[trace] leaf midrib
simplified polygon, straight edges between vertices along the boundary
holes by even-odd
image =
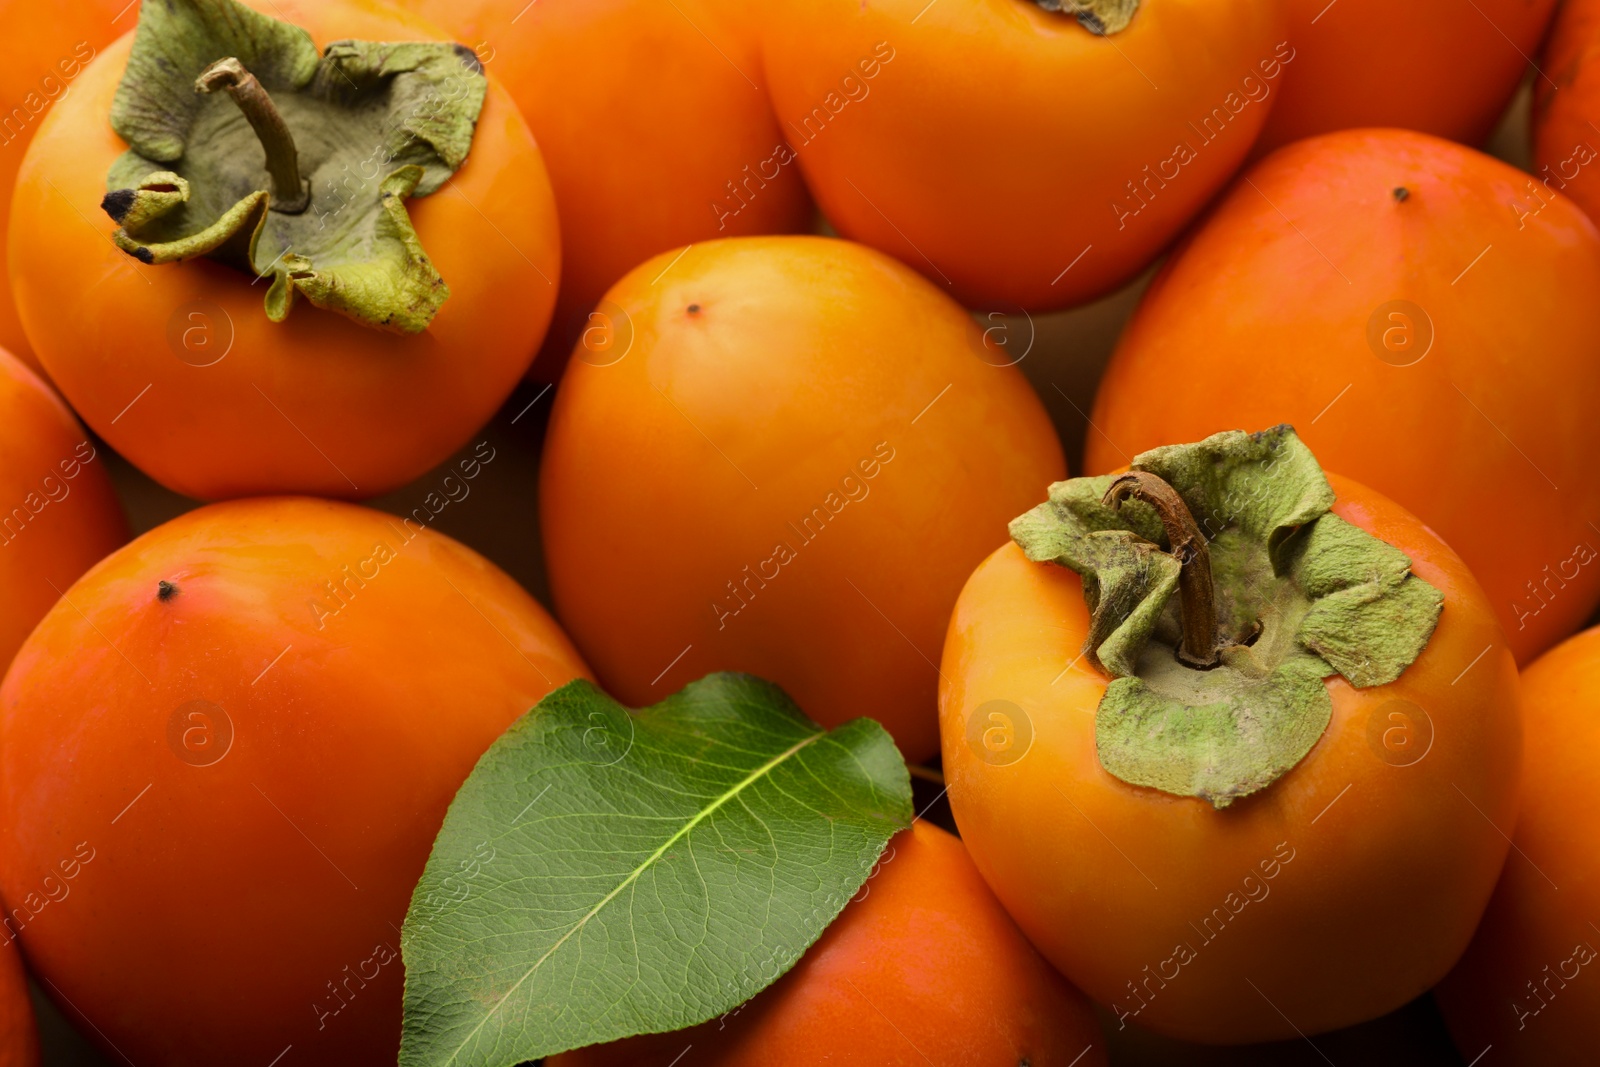
[[[760,766],[698,813],[643,861],[621,882],[603,898],[537,960],[528,969],[462,1041],[446,1062],[447,1066],[456,1062],[461,1053],[473,1040],[494,1015],[539,968],[575,934],[585,927],[587,923],[675,844],[690,833],[697,825],[756,781],[769,773],[777,766],[811,744],[828,735],[823,730],[808,736]]]

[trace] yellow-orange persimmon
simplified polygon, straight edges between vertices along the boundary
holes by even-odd
[[[1534,174],[1522,197],[1526,210],[1536,210],[1556,191],[1575,201],[1593,218],[1600,215],[1600,138],[1592,122],[1600,115],[1600,5],[1593,0],[1569,0],[1560,7],[1540,62],[1542,75],[1534,80],[1535,103],[1531,118]]]
[[[738,1010],[685,1031],[639,1037],[549,1058],[549,1067],[745,1067],[809,1063],[851,1067],[925,1067],[926,1063],[1047,1067],[1099,1067],[1106,1063],[1105,1046],[1086,1000],[1043,961],[996,902],[959,840],[923,821],[894,837],[867,885],[790,972]]]
[[[882,722],[911,761],[936,751],[935,666],[947,619],[963,580],[1038,489],[1064,471],[1060,448],[1043,407],[1002,346],[987,342],[969,315],[920,276],[885,255],[847,242],[816,237],[733,238],[655,257],[624,278],[607,295],[615,310],[578,348],[556,399],[541,468],[541,522],[557,612],[611,694],[634,706],[646,706],[693,678],[722,668],[752,673],[781,685],[811,717],[828,726],[868,715]]]
[[[1467,945],[1500,871],[1515,813],[1520,743],[1515,664],[1487,603],[1463,562],[1416,518],[1367,488],[1329,475],[1337,499],[1331,513],[1409,555],[1412,574],[1443,594],[1443,612],[1419,657],[1393,683],[1358,689],[1337,674],[1325,680],[1333,714],[1313,748],[1275,782],[1220,809],[1203,799],[1130,784],[1106,771],[1097,744],[1097,711],[1110,683],[1085,652],[1090,619],[1079,574],[1055,563],[1031,563],[1015,543],[999,549],[972,575],[953,614],[942,660],[941,730],[950,801],[965,844],[999,899],[1046,958],[1118,1020],[1194,1041],[1241,1044],[1342,1027],[1398,1008],[1439,981]]]
[[[0,691],[0,881],[8,927],[63,1010],[86,1017],[107,1054],[148,1064],[270,1062],[292,1044],[297,1062],[330,1066],[392,1061],[400,1039],[402,976],[398,930],[448,804],[478,758],[508,725],[551,690],[588,672],[551,617],[501,570],[450,538],[362,507],[299,497],[213,504],[138,537],[73,585],[20,651]]]
[[[821,210],[842,235],[892,253],[967,306],[1005,310],[1057,308],[1083,302],[1114,288],[1140,272],[1213,196],[1249,152],[1296,57],[1282,0],[1141,0],[1129,25],[1100,34],[1072,15],[1029,0],[789,0],[776,6],[764,47],[773,105]],[[1090,0],[1087,9],[1105,11],[1127,5]]]
[[[773,117],[759,51],[758,24],[770,18],[768,8],[735,0],[541,0],[404,0],[471,45],[516,101],[540,145],[555,191],[564,246],[563,274],[555,317],[544,352],[531,374],[555,382],[604,292],[628,271],[654,254],[717,237],[798,232],[811,228],[813,207],[795,166],[790,134]]]
[[[1522,672],[1522,685],[1526,724],[1521,810],[1506,867],[1470,949],[1435,994],[1460,1051],[1469,1062],[1492,1044],[1495,1052],[1483,1062],[1528,1067],[1577,1067],[1592,1062],[1600,1035],[1600,983],[1594,980],[1600,961],[1600,932],[1594,927],[1600,912],[1600,775],[1593,755],[1600,746],[1600,630],[1590,629],[1551,650]]]
[[[110,167],[127,147],[108,122],[112,101],[128,63],[131,37],[101,52],[44,120],[19,174],[9,244],[17,304],[38,360],[85,421],[131,462],[171,489],[203,500],[287,491],[348,498],[375,496],[405,483],[442,461],[490,417],[525,372],[542,340],[554,303],[561,260],[554,204],[539,151],[509,94],[491,77],[466,161],[440,190],[405,203],[422,248],[451,294],[424,331],[401,335],[300,301],[284,322],[269,321],[262,305],[270,284],[208,258],[147,266],[112,244],[115,225],[102,209]],[[264,13],[305,28],[319,47],[339,40],[436,41],[439,29],[376,0],[273,0]],[[384,142],[378,140],[349,175],[318,173],[311,189],[316,197],[375,197]],[[314,208],[325,221],[342,217],[319,200]]]
[[[123,0],[87,0],[51,7],[23,0],[0,0],[0,25],[7,27],[0,39],[0,233],[6,232],[17,172],[27,148],[46,111],[69,90],[92,59],[110,42],[133,27],[138,7]],[[6,257],[0,253],[0,345],[39,371],[10,294],[11,286]]]
[[[41,618],[84,572],[127,540],[127,527],[99,450],[70,411],[44,382],[9,354],[0,349],[0,670],[5,666]]]
[[[1466,147],[1414,132],[1387,130],[1332,133],[1281,149],[1249,171],[1160,272],[1124,332],[1101,383],[1086,444],[1086,467],[1094,473],[1116,468],[1144,449],[1238,427],[1292,422],[1324,465],[1381,491],[1431,525],[1473,569],[1522,663],[1580,627],[1600,598],[1600,471],[1589,459],[1600,450],[1600,231],[1562,195],[1528,196],[1529,175]]]
[[[1555,0],[1410,0],[1402,5],[1375,0],[1289,0],[1290,34],[1298,56],[1261,136],[1260,150],[1270,150],[1295,140],[1336,130],[1360,127],[1396,127],[1417,130],[1474,145],[1481,143],[1497,122],[1535,52],[1556,7]]]

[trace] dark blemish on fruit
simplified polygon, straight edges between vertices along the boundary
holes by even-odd
[[[113,220],[119,223],[124,219],[135,201],[135,192],[131,189],[120,189],[106,193],[101,202],[101,207]]]
[[[163,580],[158,583],[158,600],[165,602],[173,598],[179,591],[177,586],[167,580]]]
[[[1402,186],[1394,188],[1392,192],[1396,202],[1403,202],[1408,199],[1410,194],[1408,189]]]
[[[691,303],[686,309],[688,314],[695,317],[701,313],[701,305],[697,303]]]

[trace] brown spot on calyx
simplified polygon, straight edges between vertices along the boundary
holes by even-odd
[[[1399,186],[1392,189],[1392,194],[1396,202],[1404,202],[1409,198],[1410,194],[1409,189],[1403,186]]]
[[[157,596],[160,601],[165,602],[171,600],[179,591],[178,587],[169,581],[165,580],[161,580],[158,584],[158,591]]]
[[[101,207],[114,221],[121,223],[127,215],[135,200],[135,191],[131,189],[119,189],[106,193],[101,202]]]
[[[463,44],[457,43],[451,46],[455,52],[467,68],[480,75],[484,73],[484,67],[480,58],[473,49]]]

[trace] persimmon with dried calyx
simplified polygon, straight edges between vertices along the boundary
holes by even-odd
[[[1534,177],[1517,193],[1517,211],[1535,212],[1556,192],[1572,199],[1592,218],[1600,217],[1600,140],[1590,119],[1600,113],[1600,3],[1592,0],[1567,0],[1558,12],[1541,59],[1542,76],[1534,79],[1534,103],[1531,120]]]
[[[0,606],[0,670],[4,669],[33,628],[55,604],[61,594],[88,569],[127,540],[128,528],[98,449],[71,412],[44,382],[10,355],[0,349]]]
[[[0,1],[0,23],[7,31],[0,35],[0,114],[6,117],[0,136],[0,234],[7,229],[17,172],[27,147],[47,110],[67,93],[81,73],[103,47],[133,26],[136,7],[125,0],[76,0],[72,3],[46,6],[27,0]],[[13,302],[7,257],[0,253],[0,345],[38,372],[42,370],[31,350]]]
[[[1116,288],[1144,269],[1220,188],[1248,153],[1274,101],[1276,84],[1294,62],[1282,0],[945,0],[931,5],[924,0],[789,0],[778,7],[763,48],[772,101],[818,205],[841,235],[892,253],[969,307],[1044,310],[1078,304]]]
[[[761,69],[758,26],[767,10],[739,0],[501,0],[403,0],[476,48],[490,73],[503,81],[539,142],[555,190],[565,251],[555,320],[531,376],[555,382],[586,329],[608,330],[609,314],[595,306],[612,284],[648,257],[694,243],[722,237],[807,232],[815,212],[795,164],[791,136],[773,117]]]
[[[10,243],[18,308],[38,358],[87,423],[140,468],[173,490],[204,499],[295,490],[342,497],[372,496],[403,484],[440,462],[490,417],[524,373],[548,325],[560,265],[554,206],[538,150],[510,99],[465,46],[436,41],[433,25],[372,0],[273,3],[273,13],[302,20],[304,30],[228,0],[176,0],[142,6],[138,32],[100,54],[42,124],[19,175]]]
[[[1042,1067],[1102,1067],[1106,1049],[1087,1001],[1044,962],[993,898],[959,840],[923,821],[896,835],[867,885],[793,969],[736,1011],[688,1030],[638,1037],[550,1057],[546,1067],[651,1067],[672,1062],[679,1067],[755,1067],[791,1063],[824,1063],[850,1067],[923,1067],[927,1062]]]
[[[909,760],[925,760],[937,750],[935,659],[960,584],[1038,484],[1060,476],[1065,467],[1053,427],[1027,380],[960,307],[911,270],[880,253],[846,242],[816,237],[731,238],[660,256],[629,273],[607,294],[621,328],[591,348],[580,344],[557,395],[541,463],[541,523],[556,610],[610,692],[639,707],[686,679],[721,669],[755,674],[781,685],[808,715],[828,727],[865,715],[882,721]]]
[[[1410,0],[1402,5],[1377,0],[1289,0],[1289,35],[1298,57],[1284,79],[1279,100],[1268,119],[1257,151],[1264,152],[1306,137],[1357,127],[1393,127],[1412,129],[1472,145],[1481,144],[1500,119],[1556,9],[1556,0],[1472,0],[1470,9],[1457,0]]]
[[[1056,483],[1046,502],[1012,523],[1013,540],[974,572],[955,609],[943,654],[940,709],[944,764],[952,809],[974,861],[1020,927],[1069,980],[1128,1022],[1188,1040],[1239,1044],[1334,1029],[1392,1011],[1433,986],[1466,946],[1504,860],[1516,796],[1520,734],[1514,662],[1490,608],[1465,565],[1417,519],[1359,484],[1325,474],[1290,428],[1231,433],[1137,455],[1129,472]]]
[[[1529,175],[1473,150],[1409,130],[1358,130],[1331,134],[1283,148],[1253,168],[1163,267],[1125,329],[1100,384],[1086,442],[1086,469],[1097,473],[1117,468],[1138,452],[1236,427],[1294,420],[1325,465],[1388,496],[1435,529],[1470,566],[1490,599],[1519,662],[1526,662],[1583,624],[1600,597],[1600,476],[1591,458],[1600,448],[1600,231],[1566,198],[1523,199]]]
[[[270,1062],[292,1043],[296,1062],[328,1066],[393,1061],[400,1041],[402,988],[399,927],[451,798],[494,739],[546,693],[588,671],[550,616],[504,573],[456,541],[367,509],[304,497],[212,504],[158,527],[107,558],[69,589],[20,650],[0,691],[0,883],[8,928],[62,1010],[89,1018],[104,1051],[143,1064]],[[79,864],[68,898],[54,891],[69,863]],[[213,908],[215,921],[195,922],[197,909]],[[450,891],[471,885],[466,869]]]
[[[1469,1062],[1491,1044],[1495,1050],[1483,1063],[1524,1067],[1578,1067],[1592,1063],[1600,1037],[1600,984],[1593,973],[1600,968],[1600,933],[1594,925],[1600,914],[1600,780],[1593,755],[1600,747],[1600,629],[1590,629],[1547,652],[1521,673],[1526,730],[1521,802],[1510,856],[1470,949],[1435,994],[1459,1050]]]

